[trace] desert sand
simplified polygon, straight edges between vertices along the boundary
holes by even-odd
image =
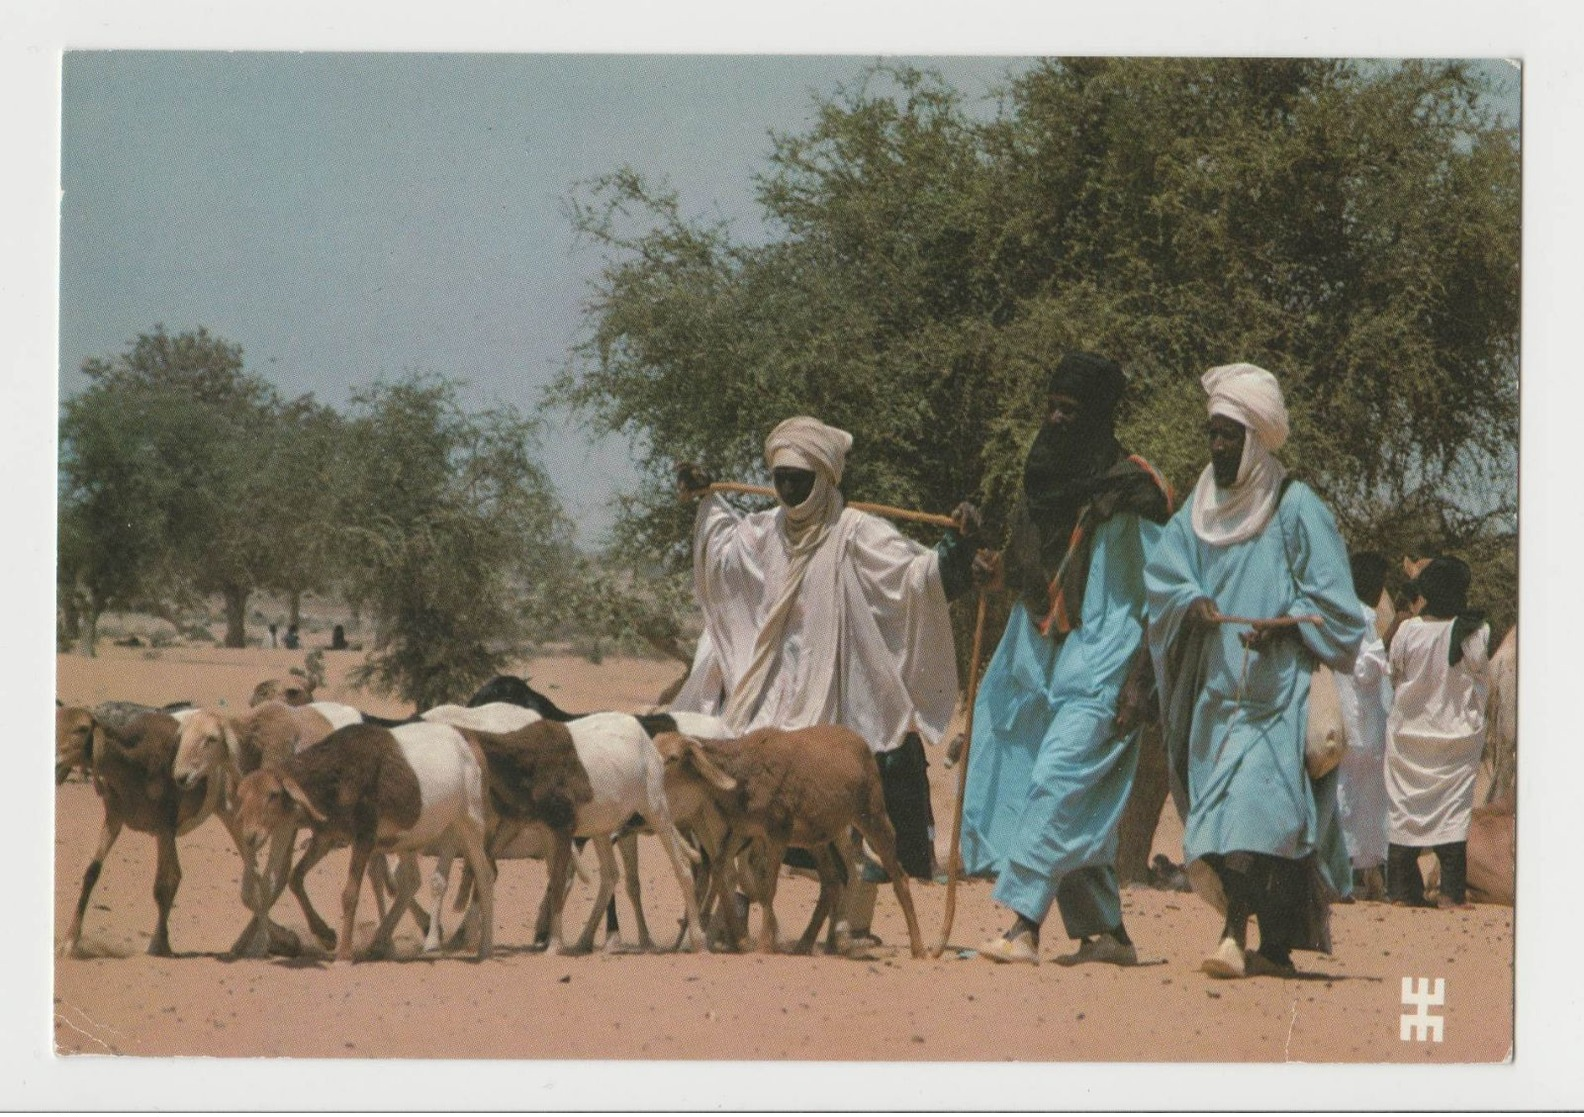
[[[53,1031],[59,1054],[91,1054],[495,1059],[1278,1062],[1478,1063],[1506,1060],[1513,1051],[1513,909],[1487,905],[1467,911],[1408,910],[1365,901],[1334,908],[1335,955],[1297,954],[1300,978],[1213,981],[1196,968],[1218,933],[1220,918],[1191,894],[1134,887],[1124,891],[1125,917],[1143,962],[1137,968],[1059,967],[1048,960],[1067,948],[1054,911],[1046,929],[1042,966],[997,966],[969,953],[1006,922],[982,880],[960,885],[950,949],[938,960],[913,960],[897,901],[883,885],[874,925],[883,942],[870,959],[689,953],[546,955],[527,946],[545,872],[538,862],[503,864],[497,896],[496,956],[484,963],[456,955],[426,956],[410,920],[397,933],[398,958],[339,966],[317,951],[292,959],[229,961],[224,954],[247,918],[239,899],[240,862],[221,824],[211,820],[179,841],[183,878],[170,925],[174,959],[144,954],[154,922],[152,839],[125,831],[105,866],[86,918],[83,957],[55,960]],[[256,682],[303,663],[302,651],[104,647],[99,657],[58,656],[57,694],[66,703],[88,705],[108,699],[244,704]],[[674,662],[549,656],[516,665],[567,710],[644,709],[679,670]],[[77,776],[55,791],[55,935],[63,936],[97,837],[102,811],[92,787]],[[676,881],[653,839],[641,839],[643,895],[649,924],[668,947],[682,909]],[[1445,979],[1443,1042],[1400,1038],[1403,978]],[[329,680],[317,695],[391,716],[407,709],[347,685],[357,652],[326,652]],[[783,935],[796,935],[814,904],[814,882],[788,876],[777,899]],[[309,879],[314,903],[334,921],[347,862],[344,850],[328,858]],[[933,800],[943,861],[958,776],[931,753]],[[944,885],[912,883],[927,946],[938,936],[944,911]],[[1154,848],[1179,862],[1180,829],[1168,804]],[[311,944],[302,915],[287,896],[274,914]],[[587,912],[592,890],[579,884],[568,904],[570,927]],[[364,941],[372,932],[376,910],[367,889],[357,918]]]

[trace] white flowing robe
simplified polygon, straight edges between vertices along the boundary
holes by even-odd
[[[1389,834],[1391,843],[1419,848],[1466,840],[1471,826],[1475,781],[1484,746],[1488,674],[1488,626],[1482,626],[1463,640],[1463,656],[1456,666],[1448,663],[1453,621],[1413,618],[1402,623],[1393,639],[1389,659],[1395,695],[1388,723],[1387,787],[1391,805]]]
[[[908,539],[879,517],[845,507],[813,556],[787,618],[762,697],[745,722],[732,727],[738,733],[761,727],[799,728],[822,723],[841,724],[860,734],[877,753],[897,748],[908,731],[917,731],[926,744],[936,744],[945,733],[958,697],[958,680],[952,632],[936,552]],[[784,584],[791,555],[780,507],[744,515],[713,494],[703,499],[697,512],[694,542],[695,592],[705,623],[689,677],[671,709],[722,715],[731,692],[751,664],[758,635]]]
[[[1357,870],[1381,865],[1386,861],[1389,802],[1385,782],[1387,723],[1393,696],[1385,647],[1375,625],[1377,609],[1360,604],[1367,628],[1351,677],[1337,672],[1334,677],[1348,747],[1339,763],[1338,794],[1339,817],[1351,863]]]

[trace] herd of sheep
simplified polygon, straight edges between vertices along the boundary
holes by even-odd
[[[774,903],[779,867],[788,848],[806,849],[817,866],[820,888],[815,910],[796,948],[809,952],[827,923],[830,950],[848,951],[847,882],[856,881],[862,836],[892,879],[916,957],[923,954],[920,930],[884,804],[878,769],[867,743],[846,729],[762,730],[734,740],[717,719],[700,714],[568,714],[517,677],[503,676],[488,683],[465,706],[443,705],[404,722],[372,717],[340,703],[318,701],[299,679],[261,683],[248,710],[147,707],[126,703],[57,708],[56,783],[80,767],[88,773],[104,807],[104,823],[61,952],[80,953],[84,914],[107,855],[123,827],[153,835],[158,846],[154,895],[159,914],[148,952],[170,955],[168,921],[181,878],[175,840],[214,815],[225,825],[241,858],[244,926],[230,952],[247,958],[300,951],[298,936],[270,916],[283,891],[290,887],[315,938],[340,961],[353,960],[352,935],[364,875],[370,879],[381,915],[366,956],[390,956],[394,929],[409,911],[424,933],[426,952],[472,944],[479,958],[490,957],[495,936],[494,881],[499,861],[530,856],[548,862],[548,880],[533,939],[557,952],[590,950],[604,912],[611,941],[618,935],[612,898],[618,878],[624,878],[640,949],[655,946],[643,918],[635,836],[653,833],[672,864],[686,911],[682,942],[698,951],[720,941],[735,949],[745,934],[738,890],[761,909],[759,949],[777,949]],[[313,909],[304,878],[328,852],[343,845],[352,849],[337,931]],[[569,946],[562,930],[563,908],[573,873],[589,878],[580,852],[592,845],[598,868],[596,900],[576,942]],[[454,908],[463,913],[448,943],[440,923],[453,863],[464,861]],[[420,904],[420,856],[432,857],[427,912]]]

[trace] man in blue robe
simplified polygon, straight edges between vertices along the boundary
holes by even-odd
[[[994,899],[1013,914],[1012,927],[980,948],[981,957],[1000,962],[1038,962],[1040,927],[1055,902],[1069,937],[1080,941],[1075,952],[1056,957],[1058,963],[1136,964],[1137,954],[1123,923],[1115,869],[1117,827],[1137,766],[1137,728],[1152,684],[1144,645],[1144,566],[1149,549],[1171,510],[1166,483],[1147,462],[1121,448],[1113,435],[1113,411],[1126,383],[1120,366],[1106,358],[1077,352],[1062,359],[1049,384],[1043,423],[1026,462],[1023,491],[1005,556],[983,553],[975,568],[995,587],[1003,583],[1020,595],[977,695],[964,808],[962,850],[966,872],[997,874]]]
[[[1212,976],[1293,975],[1292,949],[1329,951],[1328,903],[1351,888],[1349,864],[1337,816],[1335,771],[1311,781],[1304,756],[1311,671],[1318,660],[1340,674],[1350,673],[1365,634],[1346,549],[1330,512],[1308,486],[1290,479],[1274,454],[1288,437],[1287,412],[1273,375],[1251,364],[1214,368],[1201,379],[1209,397],[1210,460],[1190,498],[1163,531],[1147,565],[1151,652],[1157,673],[1173,797],[1184,822],[1184,855],[1195,891],[1226,915],[1219,943],[1201,967]],[[1252,913],[1261,928],[1258,951],[1246,950],[1246,924]],[[1253,625],[1223,622],[1232,616],[1255,619]]]

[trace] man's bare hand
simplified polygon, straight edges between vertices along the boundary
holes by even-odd
[[[1200,597],[1191,602],[1186,611],[1186,620],[1191,624],[1208,627],[1217,623],[1219,611],[1214,600],[1208,597]]]
[[[972,566],[972,573],[975,584],[990,590],[1001,590],[1004,586],[1004,572],[1002,554],[997,551],[981,549],[976,553]]]
[[[685,498],[699,497],[706,493],[713,480],[709,473],[702,467],[690,461],[677,464],[676,471],[679,495]]]
[[[957,534],[964,539],[971,540],[977,538],[982,529],[982,516],[977,507],[970,502],[964,501],[956,506],[951,515]]]
[[[1255,652],[1267,651],[1278,641],[1285,637],[1298,637],[1298,629],[1296,625],[1284,625],[1258,621],[1254,621],[1250,629],[1239,634],[1240,642],[1248,649]]]

